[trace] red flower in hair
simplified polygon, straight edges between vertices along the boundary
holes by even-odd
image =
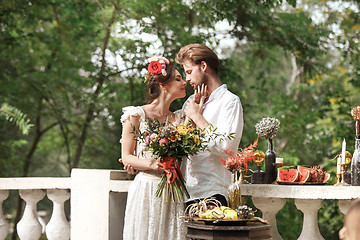
[[[160,63],[156,61],[151,61],[148,67],[148,71],[153,74],[157,75],[161,73],[162,71],[162,67]]]

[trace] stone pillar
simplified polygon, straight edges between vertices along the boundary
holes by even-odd
[[[285,205],[286,201],[286,199],[280,198],[267,198],[253,197],[252,200],[255,206],[262,211],[263,215],[262,218],[268,221],[269,221],[271,227],[270,230],[271,235],[272,239],[277,240],[282,240],[282,238],[279,233],[277,228],[276,215],[279,210]]]
[[[53,212],[50,220],[46,227],[46,235],[49,240],[68,240],[70,237],[70,225],[65,216],[64,207],[64,202],[70,198],[70,194],[69,190],[61,189],[50,189],[46,191],[48,197],[53,203]]]
[[[304,216],[303,226],[301,234],[298,240],[325,240],[322,236],[318,227],[318,217],[317,219],[318,211],[322,205],[322,200],[318,199],[295,199],[295,204],[298,209],[303,212]]]
[[[102,240],[102,239],[113,240],[121,240],[122,236],[124,215],[125,210],[128,187],[133,177],[128,175],[126,171],[116,170],[79,169],[73,169],[71,176],[71,239]]]
[[[81,239],[92,240],[109,239],[109,194],[110,170],[80,169],[73,169],[71,175],[71,239]]]
[[[0,190],[0,240],[4,240],[8,234],[9,232],[9,226],[3,214],[2,208],[2,204],[5,199],[7,199],[8,195],[9,195],[9,191],[7,190]]]
[[[20,197],[26,202],[24,213],[21,219],[18,223],[17,228],[18,235],[21,240],[36,240],[40,239],[42,231],[42,227],[38,219],[36,211],[36,206],[38,202],[45,196],[45,191],[41,190],[19,190]]]

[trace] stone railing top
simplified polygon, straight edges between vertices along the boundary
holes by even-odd
[[[71,189],[71,177],[20,177],[18,178],[0,178],[0,190],[16,190],[39,189]],[[135,175],[129,175],[126,171],[122,170],[88,169],[73,169],[74,172],[81,172],[83,178],[93,178],[95,173],[96,177],[97,176],[101,175],[109,180],[109,190],[117,192],[127,192],[128,186],[133,179]]]
[[[135,175],[130,175],[124,170],[119,170],[97,169],[81,169],[77,168],[72,170],[72,175],[71,173],[73,187],[77,188],[79,184],[83,184],[86,182],[85,186],[92,188],[96,187],[95,188],[108,191],[117,192],[127,192],[129,186],[133,179]]]
[[[360,186],[348,186],[316,185],[297,185],[291,186],[287,185],[267,184],[242,184],[240,188],[241,190],[241,195],[246,196],[269,198],[309,199],[351,199],[360,198]]]
[[[71,187],[71,181],[70,177],[64,177],[58,178],[54,177],[23,177],[19,178],[0,178],[0,190],[6,190],[39,189],[70,189]]]

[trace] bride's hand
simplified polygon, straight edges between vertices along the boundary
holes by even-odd
[[[164,171],[164,170],[160,162],[160,158],[156,159],[154,159],[150,160],[150,169],[158,171]]]
[[[139,171],[134,168],[129,164],[125,164],[123,162],[121,158],[120,157],[119,162],[124,164],[124,168],[124,170],[126,170],[128,174],[137,174]]]
[[[124,166],[124,170],[125,170],[130,174],[137,174],[139,171],[135,169],[129,164],[125,164]]]
[[[205,102],[208,97],[208,93],[207,86],[208,85],[202,84],[200,88],[199,84],[196,89],[195,87],[194,96],[194,102],[198,104],[200,104],[202,98],[204,101]]]

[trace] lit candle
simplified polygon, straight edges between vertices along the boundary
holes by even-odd
[[[276,158],[276,163],[283,163],[283,158]]]
[[[345,160],[346,150],[346,142],[344,138],[342,145],[342,155],[341,164],[345,164]]]
[[[340,169],[341,165],[340,167],[341,161],[340,155],[337,159],[337,174],[341,174],[341,167]]]

